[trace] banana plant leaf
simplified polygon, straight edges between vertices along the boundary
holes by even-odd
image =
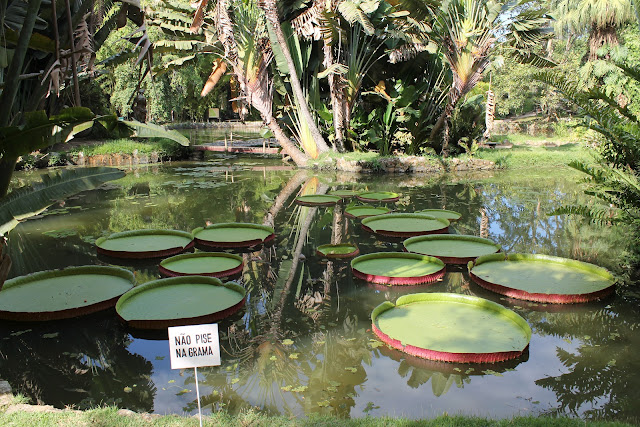
[[[126,173],[115,168],[98,167],[94,168],[70,169],[43,176],[42,181],[27,188],[21,188],[11,193],[0,201],[0,234],[4,235],[17,226],[19,222],[37,214],[43,211],[57,200],[63,199],[77,193],[95,188],[105,182],[123,177]]]
[[[166,138],[174,141],[184,146],[189,146],[190,142],[189,139],[176,130],[168,130],[164,127],[150,123],[144,123],[136,121],[126,121],[125,119],[124,123],[134,129],[135,133],[133,135],[134,137],[143,138],[151,138],[155,137],[162,138]]]

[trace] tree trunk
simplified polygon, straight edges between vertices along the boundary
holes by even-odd
[[[449,131],[448,122],[452,115],[456,105],[461,98],[460,94],[452,88],[449,94],[449,99],[444,110],[439,117],[430,134],[429,139],[433,144],[441,131],[443,131],[442,144],[440,154],[446,157],[448,155]]]
[[[9,157],[5,156],[0,159],[0,198],[3,198],[7,194],[11,178],[16,166],[17,161],[17,157]]]
[[[335,131],[335,146],[340,153],[345,151],[344,137],[345,121],[343,107],[344,103],[342,101],[343,95],[342,91],[337,82],[336,76],[331,73],[328,77],[332,107],[334,131]],[[331,66],[334,62],[333,49],[331,45],[324,41],[323,47],[324,55],[323,65],[327,68]]]
[[[271,119],[267,122],[267,125],[274,135],[279,144],[283,149],[284,152],[290,156],[297,166],[305,166],[309,160],[308,156],[298,149],[284,133],[280,127],[273,118],[269,118]]]
[[[267,19],[271,24],[274,30],[275,34],[288,66],[291,78],[291,85],[303,118],[307,123],[319,153],[326,152],[330,150],[328,146],[317,127],[315,121],[312,116],[302,90],[299,78],[280,23],[275,0],[262,0],[261,5]]]
[[[26,15],[18,40],[11,63],[6,76],[4,89],[0,98],[0,127],[7,126],[10,121],[12,108],[19,86],[18,80],[22,70],[28,47],[40,6],[42,0],[29,0],[27,8]],[[0,197],[6,195],[0,191]]]
[[[589,51],[589,61],[594,61],[598,58],[597,50],[606,45],[615,46],[619,45],[619,40],[616,27],[612,25],[609,25],[605,27],[599,27],[594,24],[591,29],[588,41]]]
[[[77,69],[77,63],[75,51],[74,39],[73,35],[74,29],[69,0],[65,0],[66,12],[69,28],[68,27],[69,37],[69,43],[71,55],[70,57],[70,61],[72,69],[72,74],[74,90],[74,96],[75,106],[80,108],[81,104],[79,85]]]

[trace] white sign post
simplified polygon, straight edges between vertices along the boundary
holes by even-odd
[[[194,368],[200,425],[202,427],[202,417],[197,372],[197,367],[210,366],[217,366],[221,364],[220,360],[218,324],[206,324],[204,325],[196,325],[173,327],[168,327],[171,367],[173,369]]]

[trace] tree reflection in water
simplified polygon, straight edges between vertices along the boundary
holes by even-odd
[[[9,381],[15,393],[21,393],[30,399],[32,403],[49,404],[61,408],[69,406],[81,409],[87,409],[101,405],[115,405],[137,411],[152,412],[156,388],[151,380],[152,366],[144,357],[128,352],[129,336],[120,324],[113,310],[72,320],[24,325],[3,323],[0,344],[0,377]],[[78,327],[78,322],[82,323],[83,327]]]
[[[558,347],[556,351],[557,356],[568,372],[555,376],[550,376],[536,380],[536,384],[554,392],[559,404],[549,412],[556,414],[583,415],[590,419],[617,419],[636,423],[640,420],[637,407],[640,400],[640,359],[637,352],[640,347],[640,311],[636,304],[631,305],[619,299],[611,299],[605,308],[594,304],[582,307],[578,310],[567,308],[567,312],[545,313],[531,313],[528,318],[535,333],[557,336],[569,341],[578,341],[577,349],[571,351]]]

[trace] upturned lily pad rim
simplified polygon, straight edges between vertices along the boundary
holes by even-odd
[[[394,192],[382,191],[369,191],[365,192],[362,192],[356,196],[357,199],[366,202],[394,202],[399,200],[400,194]],[[373,197],[375,198],[367,197],[367,195],[380,194],[388,197],[381,198]]]
[[[438,234],[446,232],[450,224],[448,220],[425,214],[415,213],[386,213],[388,214],[378,215],[362,219],[361,224],[366,231],[392,237],[409,237],[428,234]],[[387,225],[386,228],[375,228],[371,226],[371,223],[382,221],[387,221],[395,219],[402,219],[405,218],[414,218],[435,221],[441,224],[441,228],[435,228],[430,230],[404,231],[398,231],[394,230]]]
[[[219,248],[246,248],[256,246],[267,243],[275,239],[275,231],[273,227],[260,224],[250,223],[232,222],[234,223],[218,223],[209,225],[205,227],[198,227],[192,231],[193,236],[196,243],[203,246]],[[199,238],[197,234],[205,230],[218,229],[221,228],[241,228],[248,229],[261,230],[271,233],[264,238],[248,239],[250,240],[228,242],[224,241],[217,241]]]
[[[456,221],[462,217],[462,214],[459,212],[450,210],[442,209],[426,209],[415,212],[418,213],[423,213],[438,217],[445,218],[451,222]],[[451,214],[447,216],[437,216],[438,212],[439,213]]]
[[[219,277],[227,277],[232,276],[241,272],[244,266],[243,258],[241,256],[224,252],[194,252],[196,253],[182,254],[178,255],[162,260],[159,265],[159,272],[164,276],[170,277],[187,276],[193,276],[197,275],[202,276]],[[217,258],[229,258],[238,261],[238,266],[230,269],[222,270],[215,270],[205,273],[185,273],[170,269],[168,265],[172,263],[187,259],[202,258]]]
[[[391,347],[411,355],[428,359],[448,362],[465,363],[492,363],[517,358],[528,348],[532,334],[531,328],[524,318],[501,305],[486,299],[473,296],[449,293],[417,293],[400,296],[395,304],[389,301],[385,301],[374,308],[371,315],[373,331],[381,340]],[[417,302],[448,302],[468,304],[484,310],[489,310],[495,312],[497,316],[509,321],[520,328],[526,339],[527,345],[520,351],[511,351],[487,353],[469,353],[437,351],[408,345],[404,346],[400,341],[382,332],[376,325],[376,320],[382,313],[400,306]]]
[[[544,303],[556,303],[563,304],[588,302],[603,298],[615,290],[616,278],[606,269],[593,264],[571,259],[541,254],[530,254],[516,253],[510,254],[498,253],[478,257],[475,261],[470,261],[467,265],[470,277],[480,286],[492,291],[512,298]],[[576,269],[596,275],[610,282],[610,285],[598,291],[582,293],[538,293],[521,290],[488,281],[474,274],[472,270],[476,266],[483,264],[494,262],[507,262],[509,261],[521,261],[544,262],[554,263],[569,266]]]
[[[208,322],[225,318],[236,312],[244,305],[246,298],[246,290],[240,285],[234,282],[227,282],[223,283],[219,278],[204,276],[180,276],[178,277],[164,278],[145,283],[134,288],[127,292],[119,298],[116,304],[116,312],[121,319],[131,327],[141,329],[164,329],[171,326],[177,326],[193,324],[198,324],[202,322]],[[224,287],[242,295],[240,302],[222,310],[215,311],[205,315],[192,317],[187,316],[179,318],[163,319],[125,318],[121,313],[123,307],[128,301],[142,293],[158,288],[170,286],[179,286],[182,284],[195,284],[201,284]]]
[[[359,255],[359,249],[355,244],[345,243],[340,244],[327,244],[321,245],[316,248],[316,252],[318,256],[329,258],[350,258]],[[330,249],[332,248],[343,248],[347,249],[351,248],[352,250],[347,253],[327,253],[323,251],[326,249]]]
[[[351,206],[346,208],[344,212],[347,217],[353,218],[357,218],[361,219],[385,214],[391,212],[391,209],[384,207],[377,207],[369,205],[357,205]],[[380,213],[369,215],[354,215],[352,212],[358,209],[376,210],[380,211]]]
[[[304,195],[296,197],[295,202],[303,206],[308,206],[312,207],[321,206],[330,206],[334,205],[340,201],[342,197],[336,195],[320,194],[315,194],[311,195]]]
[[[424,255],[406,252],[377,252],[359,256],[351,261],[350,265],[354,276],[372,283],[388,285],[412,285],[432,283],[443,277],[446,272],[444,262],[437,258]],[[402,276],[380,275],[371,274],[361,271],[357,268],[357,264],[366,261],[373,259],[383,259],[385,258],[399,258],[411,260],[418,260],[434,264],[441,268],[434,272],[426,275],[409,277]]]
[[[40,271],[8,280],[4,284],[1,288],[0,293],[0,299],[4,296],[2,292],[14,288],[21,286],[27,286],[31,283],[51,278],[78,275],[107,275],[121,278],[130,283],[130,289],[134,287],[136,281],[133,273],[129,270],[123,268],[112,266],[98,266],[91,265],[87,266],[75,266],[62,269]],[[123,292],[108,299],[99,301],[85,305],[52,311],[46,310],[35,312],[0,310],[0,319],[15,321],[47,321],[67,319],[82,316],[104,310],[111,307],[115,306],[116,302],[124,292]]]
[[[174,255],[194,247],[194,237],[192,233],[180,230],[158,229],[139,229],[113,233],[108,236],[98,238],[95,243],[98,253],[109,256],[119,258],[132,258],[136,259],[143,258],[151,258],[169,256]],[[148,236],[150,235],[159,235],[157,236],[167,235],[185,237],[185,245],[146,251],[139,251],[117,250],[105,249],[100,246],[105,242],[123,238],[127,238],[139,236]]]
[[[410,246],[417,243],[425,241],[458,241],[462,242],[466,241],[485,244],[490,247],[494,247],[496,253],[501,250],[501,245],[498,244],[489,239],[484,238],[471,235],[445,234],[430,234],[411,237],[407,239],[402,243],[406,251],[437,257],[447,264],[465,264],[478,258],[477,256],[469,257],[460,257],[444,256],[432,253],[428,254],[410,249]]]

